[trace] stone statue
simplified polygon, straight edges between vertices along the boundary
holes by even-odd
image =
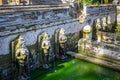
[[[112,29],[112,25],[110,16],[108,16],[107,19],[107,25],[109,30],[111,30]]]
[[[99,31],[97,31],[96,35],[97,33],[97,42],[102,42],[102,33]]]
[[[42,41],[41,45],[42,51],[41,49],[43,56],[43,68],[47,68],[46,69],[50,67],[49,61],[50,63],[49,59],[50,47],[50,41],[48,37],[48,35],[45,31],[42,35]]]
[[[97,38],[97,42],[101,42],[102,38],[102,36],[100,32],[101,30],[101,26],[100,19],[96,19],[95,21],[96,33]]]
[[[101,30],[101,26],[100,19],[96,19],[95,22],[95,26],[97,31],[100,31]]]
[[[104,31],[108,30],[105,28],[107,28],[106,17],[103,17],[101,21],[102,21],[102,25],[101,23],[102,27],[103,32]]]
[[[20,4],[25,5],[26,5],[30,4],[30,0],[16,0],[13,2],[17,5],[22,5]]]
[[[86,16],[84,11],[82,10],[81,9],[80,14],[78,18],[79,22],[82,23],[85,21]]]
[[[17,45],[16,46],[15,57],[18,64],[18,66],[19,70],[18,68],[19,75],[19,79],[21,80],[25,80],[23,79],[27,80],[28,79],[27,70],[29,62],[28,60],[29,56],[28,58],[29,54],[29,52],[25,45],[25,42],[23,38],[21,37],[23,36],[19,36]]]
[[[66,46],[65,48],[66,44],[67,38],[65,34],[65,30],[62,28],[61,28],[58,33],[58,40],[59,52],[59,58],[63,60],[66,58],[66,49],[65,51]]]

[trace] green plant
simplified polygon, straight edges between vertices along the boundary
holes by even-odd
[[[12,0],[8,0],[8,2],[12,2]]]
[[[117,25],[116,30],[116,34],[120,34],[120,25]]]
[[[83,6],[84,5],[96,5],[100,4],[101,0],[77,0],[77,2],[81,3],[79,4]]]

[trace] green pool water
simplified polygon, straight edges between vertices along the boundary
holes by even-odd
[[[70,58],[65,61],[58,61],[53,64],[53,67],[52,67],[48,70],[39,69],[31,73],[31,79],[34,80],[120,80],[120,72],[113,70],[109,68],[107,68],[97,65],[91,63],[76,59]]]

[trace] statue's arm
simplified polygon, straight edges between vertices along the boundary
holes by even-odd
[[[18,51],[16,51],[15,55],[16,59],[20,59],[21,57],[20,56],[20,52]]]
[[[59,39],[60,44],[61,43],[65,43],[67,41],[67,37],[65,36],[64,35],[64,39],[62,35]]]
[[[42,48],[44,49],[48,49],[49,47],[49,42],[48,44],[45,42],[42,43]]]

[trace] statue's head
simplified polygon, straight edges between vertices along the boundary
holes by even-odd
[[[106,23],[106,17],[103,17],[102,20],[103,23]]]
[[[48,40],[49,38],[48,39],[48,34],[49,33],[45,32],[43,34],[43,40]]]
[[[25,46],[25,42],[23,37],[21,36],[19,36],[18,41],[18,48],[24,48]]]
[[[79,19],[79,22],[82,23],[85,21],[86,17],[86,15],[84,11],[82,10],[81,9],[81,13],[78,19]]]
[[[64,35],[65,33],[65,31],[62,27],[60,30],[60,35]]]
[[[98,24],[100,24],[100,19],[97,19],[96,22]]]
[[[83,33],[84,32],[88,33],[92,31],[92,29],[90,25],[86,25],[83,29]]]
[[[109,17],[108,15],[107,20],[111,20],[110,15]]]
[[[104,26],[102,27],[107,26],[107,22],[106,17],[104,17],[100,20],[102,20],[102,26]]]
[[[107,23],[110,24],[111,23],[111,19],[109,15],[107,18]]]
[[[95,25],[97,29],[100,29],[101,27],[101,23],[99,18],[95,20]]]

